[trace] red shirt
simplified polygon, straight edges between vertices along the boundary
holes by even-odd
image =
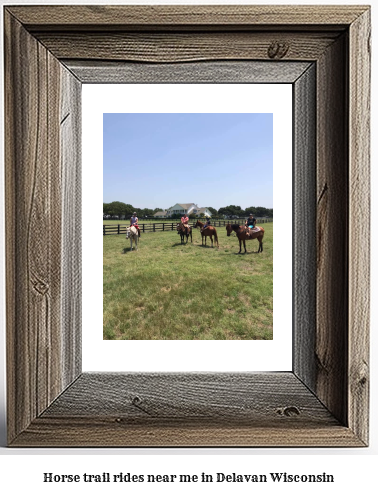
[[[186,216],[184,216],[181,218],[181,222],[184,224],[188,224],[187,223],[189,220],[190,219]]]

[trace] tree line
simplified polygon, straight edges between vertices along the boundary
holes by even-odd
[[[133,207],[132,205],[117,201],[109,203],[103,203],[103,216],[106,218],[130,218],[135,211],[139,218],[152,218],[156,212],[164,210],[160,208],[151,209],[147,208],[142,208],[144,209]],[[273,209],[271,208],[259,207],[253,207],[253,206],[243,209],[239,206],[234,205],[230,205],[225,207],[221,207],[217,210],[212,207],[207,207],[211,212],[214,218],[221,217],[219,218],[228,217],[241,217],[239,218],[247,217],[251,212],[255,217],[262,218],[273,218]],[[205,215],[203,214],[190,214],[189,218],[194,218]],[[176,218],[182,217],[178,213]]]
[[[132,216],[133,212],[137,213],[139,218],[146,217],[152,218],[157,211],[161,211],[161,208],[157,208],[153,209],[145,208],[144,209],[133,207],[132,205],[117,201],[109,203],[103,203],[103,213],[104,217],[108,217],[129,218]]]
[[[255,207],[253,206],[247,207],[243,209],[239,206],[234,205],[230,205],[225,207],[222,207],[217,210],[211,207],[208,207],[209,209],[215,217],[234,217],[247,218],[249,214],[253,214],[255,217],[262,218],[273,218],[273,208],[268,208],[259,206]]]

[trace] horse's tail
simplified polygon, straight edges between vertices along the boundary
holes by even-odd
[[[219,244],[218,240],[217,233],[216,229],[214,227],[214,236],[215,242],[217,245],[219,249]]]
[[[259,225],[260,231],[257,236],[258,241],[259,241],[261,244],[264,236],[265,230],[260,226]]]

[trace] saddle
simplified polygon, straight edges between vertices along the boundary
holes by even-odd
[[[261,230],[260,227],[256,226],[253,228],[246,227],[246,234],[248,235],[252,235],[252,234],[260,231]]]

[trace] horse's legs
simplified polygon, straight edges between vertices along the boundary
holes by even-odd
[[[211,247],[213,247],[213,240],[212,235],[209,235],[209,236],[211,240]]]
[[[263,247],[261,235],[258,239],[259,243],[259,247],[258,252],[259,253],[263,251]]]
[[[138,251],[138,235],[135,240],[135,250]]]
[[[239,246],[240,248],[239,253],[241,253],[241,239],[239,239]]]
[[[243,241],[245,253],[247,252],[246,249],[246,243],[244,239]]]

